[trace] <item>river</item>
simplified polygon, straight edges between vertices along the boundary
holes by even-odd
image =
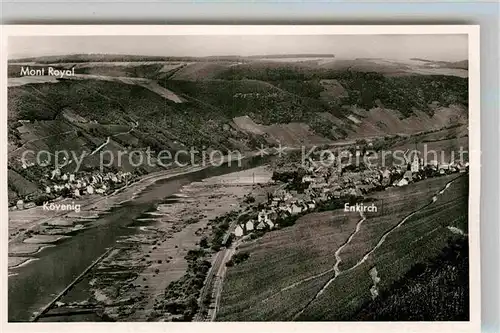
[[[267,162],[269,158],[251,157],[242,160],[240,167],[234,161],[231,166],[226,164],[160,180],[149,186],[140,193],[132,200],[112,209],[98,219],[95,223],[97,227],[85,230],[55,246],[46,248],[36,255],[37,260],[32,261],[28,264],[20,267],[15,270],[16,275],[9,276],[8,285],[8,322],[23,321],[29,321],[32,316],[49,302],[89,266],[93,261],[104,253],[108,248],[112,247],[119,238],[137,232],[135,228],[126,228],[143,214],[165,200],[170,196],[178,192],[180,188],[192,182],[215,176],[231,173],[259,166]]]

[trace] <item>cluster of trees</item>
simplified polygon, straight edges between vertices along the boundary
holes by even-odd
[[[343,104],[352,105],[356,105],[367,110],[382,105],[386,108],[397,110],[401,112],[404,116],[410,116],[415,108],[431,114],[432,110],[429,106],[432,102],[437,101],[441,105],[446,106],[457,103],[465,105],[468,105],[468,79],[453,76],[429,75],[396,76],[392,77],[377,73],[369,73],[346,71],[338,74],[337,80],[347,89],[349,96],[342,99]]]
[[[180,81],[168,80],[159,83],[167,88],[201,102],[205,113],[216,113],[223,116],[227,119],[247,115],[257,122],[263,124],[302,122],[314,118],[317,112],[328,112],[329,106],[319,100],[287,92],[265,82],[246,80],[225,80],[203,81]],[[234,94],[253,94],[247,98],[234,98]]]
[[[255,196],[254,198],[251,194],[247,194],[247,196],[246,194],[243,200],[243,202],[247,204],[251,204],[255,202],[256,201]]]
[[[212,106],[194,99],[184,103],[174,103],[166,100],[161,96],[143,87],[115,82],[93,80],[77,81],[62,81],[57,84],[38,84],[36,92],[31,85],[9,88],[9,114],[15,115],[11,120],[24,119],[33,121],[40,120],[56,120],[63,110],[70,109],[74,114],[90,120],[95,120],[100,124],[116,124],[129,125],[132,119],[137,119],[140,114],[140,127],[134,130],[131,134],[140,140],[135,144],[140,147],[150,146],[157,150],[169,149],[171,141],[179,140],[189,147],[201,147],[209,145],[215,149],[230,148],[235,148],[222,124],[227,124],[228,119],[217,105]],[[95,136],[104,137],[110,134],[102,128],[97,125],[93,133],[76,128],[80,133],[89,137]],[[130,140],[128,136],[121,137],[113,137],[125,146],[133,145],[136,140]],[[15,131],[11,131],[11,138],[15,138]],[[200,135],[191,135],[196,132]]]
[[[290,171],[274,171],[272,177],[272,181],[279,181],[287,183],[286,188],[288,190],[295,190],[299,193],[304,193],[302,192],[310,186],[309,182],[302,182],[302,179],[305,174],[303,168],[298,170]]]
[[[198,299],[206,277],[211,266],[210,262],[204,260],[205,251],[199,249],[197,250],[190,250],[187,254],[185,258],[188,262],[188,269],[185,275],[180,279],[170,283],[165,292],[163,300],[155,306],[155,311],[166,312],[178,316],[176,320],[185,321],[191,321],[199,308]]]
[[[279,88],[298,95],[310,98],[316,99],[320,99],[320,94],[324,91],[324,87],[321,85],[319,80],[311,80],[307,81],[301,80],[295,79],[297,80],[290,80],[272,81],[271,83]]]
[[[270,66],[269,64],[259,67],[254,64],[249,65],[234,67],[219,74],[219,78],[229,80],[236,80],[251,79],[269,82],[278,87],[295,95],[307,98],[318,100],[323,89],[320,83],[320,79],[336,79],[347,90],[347,96],[340,98],[340,105],[356,105],[366,110],[379,106],[400,111],[403,115],[410,116],[415,108],[429,113],[433,113],[428,105],[435,101],[444,106],[455,103],[468,105],[468,79],[459,77],[439,75],[414,75],[388,76],[378,72],[356,71],[345,69],[341,70],[316,68],[309,68],[299,65],[285,64]]]
[[[344,123],[341,127],[336,124],[334,124],[327,118],[323,116],[318,116],[317,114],[308,120],[308,123],[311,129],[316,133],[326,138],[334,140],[346,137],[348,134],[347,130],[353,130],[352,125],[348,122]],[[342,114],[338,112],[329,112],[336,116],[342,119]]]
[[[279,181],[287,183],[292,182],[301,182],[302,178],[305,174],[306,173],[302,170],[284,170],[280,171],[274,171],[271,178],[274,181]]]
[[[227,80],[246,80],[244,79],[267,81],[285,81],[289,80],[298,81],[310,80],[314,76],[308,68],[299,64],[287,63],[280,64],[264,62],[265,63],[251,63],[246,65],[234,66],[229,68],[225,71],[218,74],[217,78]]]
[[[294,225],[298,219],[302,214],[290,215],[292,214],[283,213],[285,214],[282,214],[277,218],[276,223],[281,227],[286,227]]]
[[[361,197],[350,195],[340,198],[334,198],[332,197],[327,200],[318,203],[316,210],[320,212],[324,211],[328,211],[343,208],[345,203],[349,203],[351,206],[362,201],[364,199]]]
[[[212,250],[216,251],[220,250],[221,247],[224,246],[223,241],[224,237],[227,232],[229,228],[230,224],[228,221],[225,221],[211,228],[213,228],[213,233],[212,244],[211,246]]]
[[[232,258],[226,263],[226,266],[230,267],[238,264],[245,261],[250,257],[250,253],[248,252],[239,252],[235,254],[234,254]]]
[[[386,136],[382,138],[378,138],[373,141],[372,142],[373,145],[371,149],[375,151],[387,150],[394,146],[397,143],[402,140],[402,137],[398,135],[393,135],[391,136]]]
[[[237,212],[233,211],[213,219],[208,223],[212,226],[212,230],[211,249],[217,252],[222,247],[229,244],[224,244],[224,238],[228,231],[231,221],[236,218]]]

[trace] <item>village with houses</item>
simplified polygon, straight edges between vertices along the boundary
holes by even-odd
[[[416,154],[411,155],[407,149],[404,153],[404,164],[387,167],[367,166],[363,164],[356,166],[349,164],[339,169],[335,163],[328,166],[316,166],[311,163],[303,165],[295,163],[274,170],[273,179],[279,188],[267,194],[267,202],[255,204],[254,210],[258,212],[255,217],[237,224],[233,232],[235,238],[271,230],[293,223],[299,216],[316,210],[321,207],[339,208],[344,206],[344,202],[362,202],[365,195],[375,191],[380,191],[390,187],[403,187],[427,178],[443,176],[454,173],[463,173],[468,172],[469,162],[459,162],[452,160],[448,163],[440,163],[436,160],[425,161]],[[360,152],[360,147],[357,145],[355,154]]]
[[[45,201],[57,200],[59,198],[79,198],[86,195],[106,195],[113,191],[130,183],[137,177],[132,172],[102,172],[98,171],[92,172],[64,173],[59,168],[55,168],[44,175],[40,181],[44,190],[34,194],[27,196],[23,199],[18,199],[16,203],[8,209],[15,210],[28,209],[40,205]],[[25,170],[31,167],[35,167],[34,163],[27,163],[22,165]]]

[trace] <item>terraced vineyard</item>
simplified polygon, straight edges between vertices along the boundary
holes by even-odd
[[[390,289],[392,284],[418,263],[423,263],[439,254],[450,239],[464,237],[460,234],[452,232],[450,226],[467,233],[467,219],[468,185],[466,177],[447,176],[427,180],[402,188],[393,188],[373,196],[379,204],[383,199],[383,210],[373,216],[366,212],[366,219],[356,233],[355,224],[361,218],[355,213],[345,213],[339,210],[330,212],[309,214],[299,219],[294,226],[267,234],[261,239],[240,247],[251,254],[247,261],[229,269],[223,292],[217,320],[349,320],[358,309],[371,301],[374,282],[369,271],[375,266],[379,280],[376,286],[378,293]],[[354,232],[355,234],[338,255],[341,259],[338,275],[334,269],[336,259],[334,253]],[[335,242],[325,235],[335,234]]]

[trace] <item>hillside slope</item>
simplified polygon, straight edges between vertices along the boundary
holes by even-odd
[[[38,181],[42,170],[26,173],[19,161],[24,151],[61,150],[90,153],[101,146],[116,152],[150,148],[155,151],[168,150],[173,154],[183,148],[251,151],[265,145],[293,146],[331,143],[336,140],[380,137],[391,135],[420,133],[460,125],[466,126],[468,121],[468,78],[446,75],[415,75],[408,72],[409,65],[387,63],[379,60],[359,59],[349,61],[326,59],[312,61],[231,57],[215,57],[206,59],[110,56],[75,55],[70,57],[45,57],[41,63],[29,63],[34,68],[51,64],[59,68],[75,68],[76,77],[61,80],[51,77],[19,77],[22,63],[10,63],[9,68],[8,109],[9,177],[15,185],[9,188],[10,197],[26,195],[19,187],[31,190],[44,188]],[[83,164],[89,171],[98,166],[99,160],[90,156]],[[158,168],[135,169],[130,165],[114,166],[129,171],[150,172]],[[440,65],[447,70],[454,66],[464,68],[464,62]],[[402,76],[394,72],[406,71]]]

